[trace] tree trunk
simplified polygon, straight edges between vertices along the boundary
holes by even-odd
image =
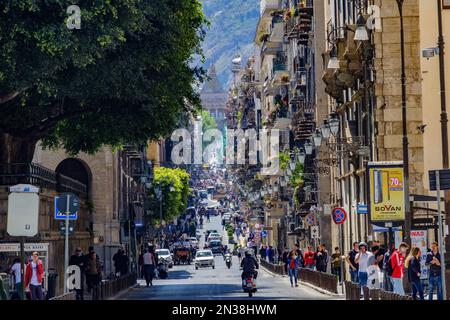
[[[37,139],[28,137],[20,137],[5,133],[0,133],[0,164],[11,163],[29,163],[32,161],[36,147]]]

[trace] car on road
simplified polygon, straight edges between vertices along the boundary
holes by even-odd
[[[163,258],[167,263],[169,268],[172,268],[173,266],[173,260],[170,252],[169,249],[156,249],[155,252],[158,258],[158,259]]]
[[[208,246],[209,248],[213,253],[214,254],[220,253],[221,254],[223,249],[222,248],[222,244],[220,240],[212,240],[208,242]]]
[[[224,219],[226,223],[230,222],[231,220],[231,214],[227,213],[225,214],[224,214],[222,219]]]
[[[186,240],[188,240],[190,244],[194,247],[198,247],[199,244],[198,241],[196,237],[190,237]]]
[[[215,270],[215,264],[214,255],[212,251],[210,250],[200,250],[196,252],[195,261],[195,269],[198,270],[198,268],[205,267],[211,267]]]
[[[209,242],[213,240],[220,240],[220,241],[222,240],[222,236],[218,233],[213,233],[213,232],[209,234],[208,237],[207,241]]]

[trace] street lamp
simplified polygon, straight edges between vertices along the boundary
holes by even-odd
[[[320,147],[320,146],[322,142],[322,137],[321,133],[319,129],[315,129],[317,130],[313,133],[313,136],[312,134],[314,145],[316,148]]]
[[[368,33],[366,27],[366,21],[361,13],[360,13],[358,18],[357,21],[357,28],[355,32],[354,40],[357,41],[368,41],[369,39]]]
[[[321,127],[321,132],[322,136],[324,139],[328,139],[330,135],[330,127],[327,120],[325,118],[323,125]]]
[[[337,52],[337,48],[334,44],[330,52],[330,58],[328,64],[328,69],[339,69],[340,66]]]
[[[303,149],[301,149],[298,154],[297,157],[298,157],[298,161],[303,165],[305,161],[306,155]]]
[[[307,155],[311,155],[313,151],[313,146],[310,140],[308,140],[304,145],[305,150],[306,154]]]
[[[340,122],[339,124],[339,119],[338,119],[336,114],[333,114],[328,122],[329,123],[330,131],[333,136],[336,136],[339,130]]]

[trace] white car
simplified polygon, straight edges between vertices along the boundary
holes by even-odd
[[[198,270],[198,268],[205,267],[211,267],[215,270],[215,263],[214,256],[211,250],[200,250],[196,252],[195,261],[195,269]]]
[[[171,268],[173,267],[173,262],[172,257],[170,253],[169,249],[156,249],[155,252],[158,258],[162,258],[168,263],[168,267]]]
[[[229,222],[231,219],[231,214],[227,213],[223,215],[223,220],[224,218],[225,222]]]
[[[208,237],[207,242],[209,242],[213,240],[222,240],[222,236],[218,233],[210,233]]]
[[[197,247],[198,247],[198,241],[196,237],[190,237],[187,239],[192,246]]]

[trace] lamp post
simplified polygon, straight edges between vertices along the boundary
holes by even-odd
[[[403,189],[404,188],[405,217],[405,240],[409,245],[411,242],[410,236],[411,224],[411,215],[409,195],[409,159],[408,146],[407,125],[406,84],[405,61],[405,46],[404,31],[403,10],[403,6],[404,0],[396,0],[398,6],[400,17],[400,25],[401,47],[401,75],[402,97],[402,131],[403,139],[402,137],[403,157],[404,183]]]

